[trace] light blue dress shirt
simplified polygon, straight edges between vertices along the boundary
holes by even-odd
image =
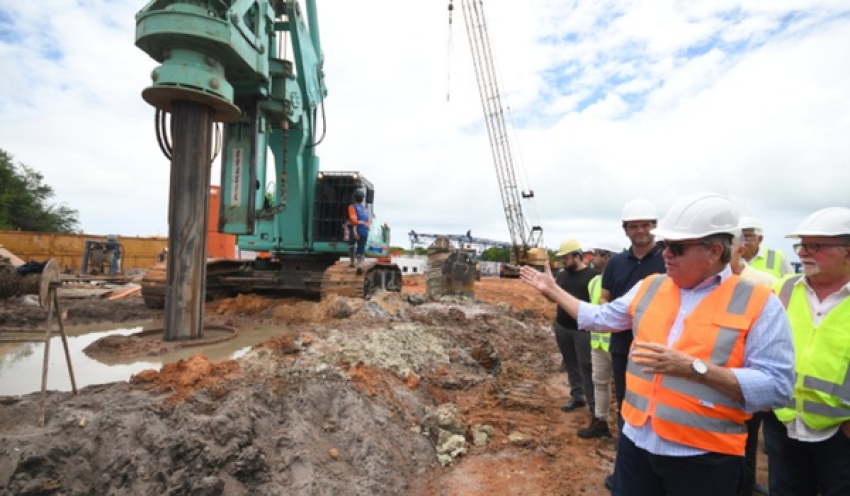
[[[794,381],[794,350],[790,325],[783,307],[778,298],[772,294],[747,336],[743,367],[730,369],[736,377],[741,387],[744,400],[740,405],[743,410],[749,413],[786,406],[792,397]],[[617,332],[632,328],[632,319],[628,309],[639,288],[640,282],[623,296],[605,305],[594,305],[584,302],[580,303],[577,320],[580,329],[607,332]],[[703,455],[706,451],[661,438],[653,431],[650,417],[644,426],[638,427],[626,423],[622,432],[639,447],[657,455],[678,456]],[[670,330],[667,346],[671,347],[681,336],[685,319],[706,296],[732,275],[728,264],[722,271],[691,289],[680,288],[680,307],[677,317]]]

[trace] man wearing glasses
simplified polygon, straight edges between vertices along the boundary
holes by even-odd
[[[794,354],[790,326],[779,299],[767,287],[756,285],[733,274],[729,266],[733,238],[740,225],[737,210],[728,198],[715,194],[691,195],[675,203],[653,233],[664,240],[663,256],[667,274],[649,276],[620,298],[601,306],[580,302],[558,288],[550,272],[522,269],[521,279],[560,305],[568,313],[576,316],[580,328],[613,333],[632,328],[635,336],[629,359],[622,415],[626,423],[619,438],[613,493],[618,496],[719,496],[736,494],[747,438],[746,420],[755,412],[787,404],[792,395]]]
[[[745,247],[743,258],[751,268],[768,273],[778,278],[794,273],[789,261],[782,251],[761,247],[763,239],[763,228],[761,223],[757,218],[745,216],[741,218],[741,226]]]
[[[850,208],[832,207],[810,214],[789,237],[800,239],[794,246],[802,264],[803,274],[789,277],[777,284],[775,289],[786,309],[792,327],[796,358],[796,380],[793,401],[764,418],[764,437],[768,454],[770,491],[773,496],[837,496],[850,494],[850,363]]]

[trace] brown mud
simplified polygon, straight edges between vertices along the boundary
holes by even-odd
[[[0,398],[0,495],[382,495],[608,495],[602,481],[611,469],[615,453],[613,439],[580,440],[575,432],[589,421],[588,411],[564,413],[559,408],[569,394],[550,327],[555,307],[517,280],[486,278],[476,284],[476,299],[446,297],[434,302],[423,297],[424,279],[407,277],[403,294],[379,294],[368,302],[333,297],[320,302],[292,299],[278,300],[247,295],[207,303],[206,322],[236,327],[258,322],[280,326],[282,334],[261,344],[239,359],[213,363],[201,354],[140,373],[123,382],[85,387],[79,394],[52,392],[47,396],[46,427],[38,427],[39,394]],[[69,328],[112,322],[161,322],[161,311],[147,309],[138,295],[119,300],[81,299],[61,301]],[[0,329],[42,328],[46,314],[38,308],[9,305],[0,308]],[[151,353],[150,343],[118,343],[115,354]]]

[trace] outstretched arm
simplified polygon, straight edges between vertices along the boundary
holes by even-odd
[[[520,276],[523,281],[536,289],[543,295],[558,305],[574,318],[577,318],[580,300],[571,295],[558,286],[551,272],[551,268],[547,260],[544,265],[544,272],[540,272],[529,266],[523,266],[520,270]]]

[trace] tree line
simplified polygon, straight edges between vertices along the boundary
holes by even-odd
[[[55,195],[53,188],[45,183],[43,175],[27,165],[14,163],[14,156],[4,149],[0,149],[0,230],[14,230],[40,232],[74,233],[79,231],[78,211],[70,208],[65,204],[52,201]]]

